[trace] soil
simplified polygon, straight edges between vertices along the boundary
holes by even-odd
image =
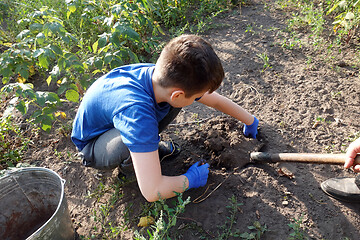
[[[198,103],[183,109],[179,116],[161,135],[163,139],[171,138],[183,148],[178,158],[162,163],[163,173],[169,175],[183,174],[191,164],[203,158],[211,164],[208,182],[205,187],[184,192],[184,198],[190,197],[192,201],[178,218],[177,224],[173,229],[172,239],[220,239],[224,224],[228,221],[230,200],[233,196],[240,204],[232,230],[242,233],[249,232],[248,226],[252,226],[256,221],[268,228],[260,239],[289,239],[294,230],[288,225],[296,220],[300,220],[305,239],[360,239],[360,204],[337,201],[324,193],[320,187],[320,182],[333,177],[356,176],[351,170],[344,170],[342,166],[322,164],[282,163],[247,163],[251,151],[313,153],[343,153],[351,141],[359,136],[360,126],[360,87],[355,38],[330,53],[323,47],[311,43],[311,30],[306,28],[298,29],[301,45],[290,46],[291,32],[285,31],[290,14],[289,9],[276,8],[275,1],[252,0],[240,8],[217,17],[214,23],[218,26],[201,35],[211,43],[222,61],[226,75],[223,83],[218,92],[231,99],[256,116],[260,121],[259,139],[246,139],[242,134],[242,123]],[[99,198],[88,198],[89,194],[112,187],[116,181],[117,171],[105,172],[83,167],[77,158],[75,149],[64,127],[51,134],[41,133],[31,147],[25,158],[32,164],[53,169],[66,180],[65,191],[74,226],[78,234],[87,237],[94,232],[94,226],[98,226],[93,217],[95,209],[99,213],[100,205],[110,200],[110,192]],[[127,223],[127,228],[121,234],[120,239],[131,239],[137,224],[146,202],[139,191],[138,184],[134,181],[120,187],[121,196],[110,211],[109,218],[113,225]],[[264,70],[264,63],[259,54],[268,55],[270,67]],[[71,105],[74,110],[68,117],[73,118],[77,105]],[[202,201],[192,202],[200,196]]]

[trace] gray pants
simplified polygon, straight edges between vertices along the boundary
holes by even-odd
[[[122,140],[120,130],[113,128],[93,139],[82,149],[81,153],[83,160],[83,164],[86,166],[91,167],[102,170],[113,169],[119,166],[125,172],[131,172],[133,168],[129,150]],[[159,124],[159,133],[165,129],[175,118],[178,114],[182,108],[173,108],[172,106],[169,112]]]

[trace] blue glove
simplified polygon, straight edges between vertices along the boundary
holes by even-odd
[[[243,132],[246,137],[250,137],[256,139],[258,131],[257,130],[259,122],[259,120],[254,116],[253,116],[254,118],[254,122],[250,125],[246,125],[245,123],[244,127]]]
[[[205,185],[207,181],[208,177],[209,169],[209,165],[210,164],[206,163],[202,165],[200,161],[198,161],[190,167],[186,173],[184,174],[187,178],[188,179],[189,185],[188,189],[201,187]]]

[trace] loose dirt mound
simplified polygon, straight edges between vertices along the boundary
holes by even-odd
[[[194,160],[201,158],[205,160],[213,167],[219,169],[224,168],[227,170],[231,170],[235,168],[239,168],[249,163],[250,159],[249,156],[250,152],[257,151],[264,145],[259,134],[257,139],[251,139],[244,137],[242,132],[243,124],[232,118],[218,116],[210,120],[204,121],[203,122],[195,121],[190,127],[184,126],[177,131],[185,133],[171,138],[181,142],[183,150],[182,157]],[[175,124],[168,128],[172,128]],[[162,137],[166,137],[164,133]],[[167,132],[172,132],[168,130]]]

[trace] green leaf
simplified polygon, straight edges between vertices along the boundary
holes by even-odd
[[[20,75],[26,79],[30,78],[29,77],[29,73],[28,68],[22,68],[18,71]]]
[[[40,55],[44,53],[44,49],[40,48],[41,49],[37,49],[33,54],[33,57],[36,58],[40,56]]]
[[[36,37],[36,40],[38,44],[43,44],[46,38],[44,34],[41,32],[42,33],[38,33]]]
[[[76,91],[78,90],[78,86],[77,88],[76,84],[72,83],[68,86],[70,90],[71,89],[72,89]]]
[[[42,111],[40,110],[36,110],[32,113],[31,117],[35,119],[35,121],[37,117],[38,118],[42,113]]]
[[[18,40],[22,40],[23,39],[27,36],[30,35],[31,31],[30,33],[30,30],[24,30],[20,32],[16,37]]]
[[[66,36],[70,38],[72,41],[76,42],[79,41],[75,38],[77,37],[75,37],[71,34],[67,32],[66,31]]]
[[[49,64],[48,59],[49,58],[43,55],[45,54],[43,54],[39,56],[39,65],[44,68],[47,69],[48,69]]]
[[[49,92],[46,98],[46,100],[50,102],[55,104],[60,103],[60,99],[58,95],[57,94],[53,92]]]
[[[28,89],[24,90],[24,92],[27,98],[32,100],[36,100],[36,98],[37,98],[35,93],[33,89]]]
[[[123,7],[119,4],[117,4],[111,7],[113,8],[111,10],[112,14],[115,14],[119,16],[121,13],[123,9]]]
[[[43,24],[38,23],[34,23],[30,25],[29,28],[31,32],[38,32],[42,31],[43,25]]]
[[[76,91],[72,89],[68,89],[70,90],[67,90],[65,95],[67,99],[68,100],[74,102],[78,102],[79,100],[79,93]]]
[[[49,132],[51,130],[53,117],[52,118],[52,114],[51,116],[50,114],[48,115],[43,116],[41,123],[41,126],[42,130],[47,131],[45,132]]]
[[[109,41],[115,45],[120,48],[122,44],[120,42],[120,38],[119,40],[120,34],[120,32],[119,31],[115,31],[111,36],[109,40],[111,40]]]
[[[47,59],[55,59],[56,57],[56,56],[52,50],[53,49],[48,48],[46,50],[45,48],[45,53],[43,54],[47,57],[49,58]]]
[[[136,54],[134,53],[130,50],[129,49],[129,53],[130,59],[133,61],[131,62],[139,63],[140,62]]]
[[[4,78],[8,78],[10,75],[12,71],[11,70],[9,67],[4,68],[0,69],[0,76],[1,74]]]
[[[64,58],[60,58],[58,61],[57,66],[58,64],[59,70],[60,71],[62,71],[66,66],[66,60]]]
[[[107,53],[104,58],[104,65],[106,65],[110,63],[113,59],[113,55],[111,53]]]
[[[46,97],[46,93],[38,91],[34,94],[36,94],[36,101],[41,107],[45,106]]]
[[[53,51],[54,52],[59,55],[62,55],[63,54],[62,50],[59,46],[55,45],[51,45],[50,47]]]
[[[65,35],[66,36],[61,36],[62,42],[63,40],[66,44],[70,44],[70,38],[69,37]]]
[[[66,91],[67,87],[67,86],[63,84],[61,85],[60,86],[57,91],[58,94],[60,95],[64,93]]]
[[[47,116],[48,116],[52,119],[54,119],[54,116],[52,114],[58,109],[55,106],[51,105],[46,107],[45,106],[42,110],[44,111],[42,111],[42,115]]]
[[[118,30],[122,36],[129,40],[136,41],[140,41],[140,36],[134,29],[129,26],[125,25],[118,25],[116,28],[116,30]]]
[[[22,114],[26,114],[27,110],[27,108],[25,103],[22,99],[16,106],[16,110],[17,108]]]
[[[101,69],[103,66],[103,62],[101,58],[96,58],[94,62],[94,64],[97,69]]]
[[[51,23],[49,26],[49,30],[50,28],[51,32],[55,33],[59,33],[64,32],[64,28],[63,27],[60,23],[56,22]]]

